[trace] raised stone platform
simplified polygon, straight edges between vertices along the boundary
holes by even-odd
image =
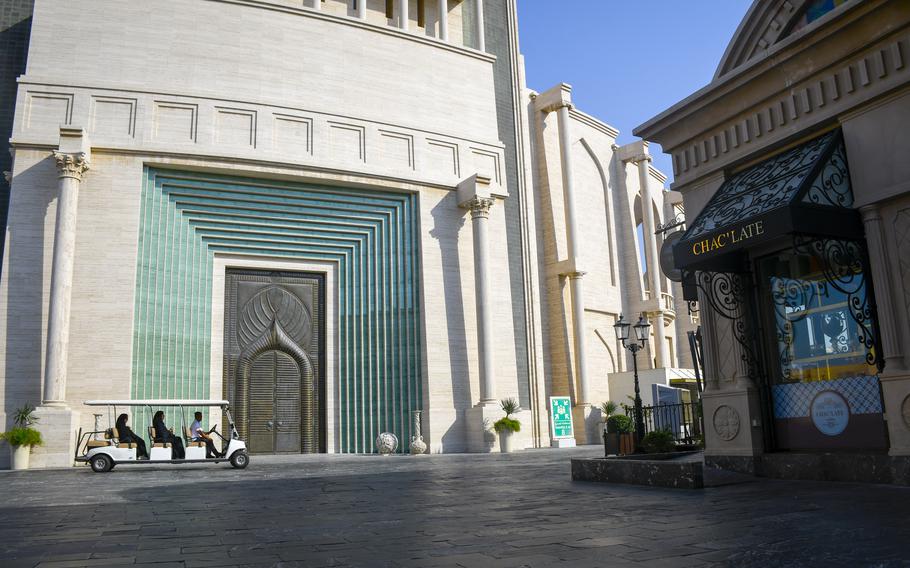
[[[725,456],[709,455],[705,456],[705,462],[708,466],[763,477],[798,480],[838,481],[910,485],[910,456],[891,456],[884,454],[826,453],[799,453],[782,452],[763,454],[756,456]]]
[[[571,459],[572,479],[576,481],[594,481],[689,489],[698,489],[704,487],[704,465],[700,451],[659,454],[646,454],[599,458]]]

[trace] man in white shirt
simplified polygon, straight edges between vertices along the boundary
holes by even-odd
[[[206,458],[220,458],[224,457],[224,454],[217,451],[214,444],[213,438],[204,429],[201,423],[202,417],[202,412],[197,411],[194,415],[195,419],[190,428],[191,442],[204,441],[206,445]]]

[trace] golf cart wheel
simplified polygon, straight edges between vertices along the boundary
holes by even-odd
[[[241,450],[242,451],[236,451],[230,458],[230,462],[233,467],[238,469],[242,469],[246,468],[249,463],[249,457],[246,452]]]
[[[102,473],[110,471],[113,467],[113,461],[108,455],[100,454],[91,458],[90,463],[92,470],[97,473]]]

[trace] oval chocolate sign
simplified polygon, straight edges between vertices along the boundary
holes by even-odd
[[[823,434],[829,436],[838,436],[847,428],[850,416],[849,405],[843,396],[835,391],[827,390],[818,393],[811,403],[810,410],[812,421],[816,428]]]

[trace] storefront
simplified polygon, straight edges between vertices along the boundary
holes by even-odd
[[[683,272],[687,300],[698,300],[705,356],[706,460],[718,466],[770,476],[910,483],[910,373],[905,357],[910,350],[910,169],[905,157],[910,151],[910,4],[883,0],[834,2],[755,1],[730,43],[711,83],[636,129],[635,134],[661,144],[674,159],[674,189],[682,192],[688,228],[672,248],[675,268]]]
[[[711,309],[740,323],[735,329],[748,363],[750,378],[759,390],[763,417],[772,427],[765,429],[765,447],[780,450],[846,449],[853,450],[884,450],[888,448],[878,375],[882,367],[867,253],[859,213],[851,208],[854,202],[842,132],[836,129],[778,154],[731,177],[721,186],[675,246],[676,265],[684,270],[691,288],[698,288]]]

